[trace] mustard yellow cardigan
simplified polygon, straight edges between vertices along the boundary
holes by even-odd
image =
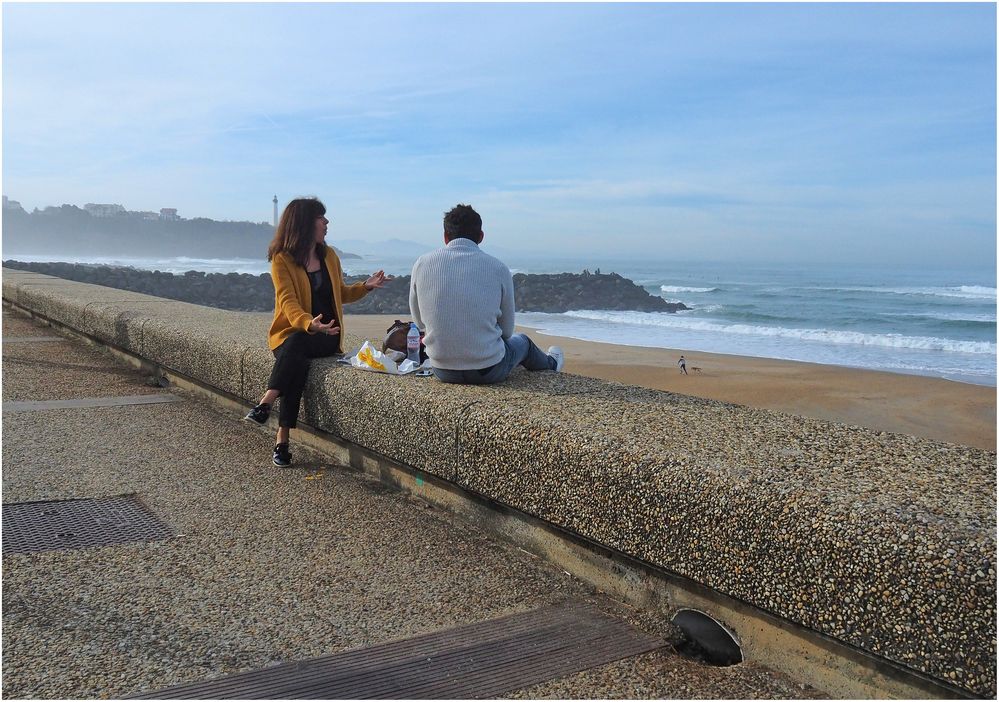
[[[312,306],[312,290],[307,272],[287,252],[280,252],[274,256],[271,262],[271,276],[275,291],[275,306],[273,320],[269,330],[268,343],[271,350],[277,349],[295,331],[304,331],[310,334],[309,327],[314,316],[311,312]],[[361,300],[368,292],[363,282],[345,286],[340,262],[332,247],[327,246],[325,260],[332,284],[334,307],[340,329],[340,351],[343,352],[342,343],[344,331],[343,304]]]

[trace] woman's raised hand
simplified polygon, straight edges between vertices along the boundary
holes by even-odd
[[[335,320],[333,320],[327,324],[322,323],[322,315],[320,314],[313,318],[310,324],[309,330],[317,334],[333,335],[339,333],[340,327],[335,325]]]
[[[383,270],[379,270],[368,278],[364,283],[364,287],[369,291],[378,288],[384,287],[384,284],[393,280],[393,276],[386,276]]]

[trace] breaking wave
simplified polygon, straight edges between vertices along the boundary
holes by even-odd
[[[889,294],[896,295],[910,295],[936,297],[955,298],[982,301],[995,301],[997,297],[997,289],[993,287],[974,285],[963,285],[959,286],[935,287],[830,287],[810,288],[817,290]]]
[[[926,336],[914,336],[889,333],[871,333],[825,329],[805,329],[743,324],[724,324],[665,313],[626,312],[581,310],[563,313],[568,317],[619,324],[649,326],[746,336],[757,336],[836,344],[953,352],[983,355],[996,355],[996,343],[983,341],[965,341]]]
[[[666,293],[702,293],[715,292],[719,290],[717,287],[712,287],[708,288],[702,287],[693,287],[677,286],[661,285],[660,288],[661,292]]]

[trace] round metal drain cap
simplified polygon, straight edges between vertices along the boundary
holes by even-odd
[[[732,632],[719,622],[703,612],[692,609],[681,609],[672,617],[672,622],[682,630],[687,639],[676,648],[682,655],[711,665],[723,667],[741,663],[743,659],[742,651]]]

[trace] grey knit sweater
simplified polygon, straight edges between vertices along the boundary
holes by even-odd
[[[458,237],[439,249],[421,256],[414,264],[410,289],[410,311],[419,328],[426,330],[424,342],[433,367],[454,370],[470,370],[487,368],[499,362],[506,352],[502,339],[510,337],[514,329],[515,306],[512,276],[507,266],[497,259],[484,252],[471,240]]]

